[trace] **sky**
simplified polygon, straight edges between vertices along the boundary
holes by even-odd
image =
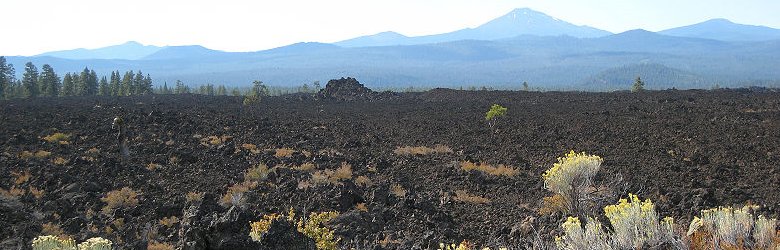
[[[277,1],[255,0],[131,0],[2,0],[3,35],[0,39],[0,55],[36,55],[44,52],[80,48],[97,48],[134,41],[147,45],[201,45],[211,49],[227,51],[256,51],[278,47],[300,42],[334,42],[385,31],[395,31],[408,36],[437,34],[480,25],[515,9],[527,7],[574,24],[591,26],[616,33],[639,28],[654,31],[688,25],[716,18],[725,18],[734,22],[780,28],[780,1],[774,0],[528,0],[391,0],[385,1],[363,0],[281,0]]]

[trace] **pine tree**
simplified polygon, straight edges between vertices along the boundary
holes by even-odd
[[[227,94],[227,90],[225,86],[223,85],[221,85],[217,88],[216,95],[223,96]]]
[[[33,98],[39,96],[40,90],[38,83],[39,74],[36,66],[31,62],[27,62],[25,65],[25,71],[23,75],[22,84],[26,92],[25,96]]]
[[[99,90],[98,79],[96,72],[93,70],[89,70],[86,77],[85,84],[86,88],[85,89],[85,95],[92,96],[97,95]]]
[[[241,93],[239,89],[234,87],[232,90],[231,94],[233,95],[231,96],[241,96]]]
[[[135,89],[134,94],[144,94],[148,91],[145,88],[144,81],[144,77],[141,71],[139,71],[135,74],[133,82],[134,88]]]
[[[107,79],[106,76],[103,76],[100,81],[99,84],[99,95],[103,96],[107,96],[111,94],[109,84]]]
[[[177,79],[175,86],[174,94],[181,94],[185,93],[184,91],[185,87],[182,81],[178,80]]]
[[[61,83],[59,78],[53,68],[48,64],[44,64],[42,67],[42,71],[39,77],[39,81],[41,92],[43,96],[48,96],[55,97],[59,95],[59,92]]]
[[[148,73],[143,79],[143,88],[145,91],[145,93],[152,93],[153,83],[152,79]],[[139,72],[140,74],[140,71]]]
[[[253,87],[250,91],[250,96],[256,96],[260,97],[269,95],[269,89],[262,81],[256,80],[254,81],[253,82]]]
[[[26,95],[26,91],[21,80],[16,80],[12,86],[10,91],[10,95],[9,99],[14,98],[24,98]]]
[[[62,89],[60,92],[60,96],[73,96],[75,93],[75,83],[71,73],[66,73],[66,74],[63,78],[62,85]]]
[[[124,96],[128,96],[134,94],[133,81],[134,83],[134,75],[133,71],[127,71],[122,78],[121,83],[121,90],[120,95]]]
[[[80,73],[73,72],[72,77],[74,84],[74,88],[73,95],[76,96],[83,96],[86,92],[86,83],[85,81],[87,77],[86,76],[88,73],[83,72],[79,74]]]
[[[640,92],[644,90],[644,83],[640,78],[639,76],[638,76],[635,81],[632,87],[631,92]]]
[[[9,99],[10,94],[13,93],[13,87],[15,79],[15,71],[12,64],[7,64],[4,56],[0,56],[0,99]]]
[[[121,83],[119,71],[114,72],[114,71],[111,72],[110,83],[110,91],[111,95],[116,96],[120,96],[121,94]]]

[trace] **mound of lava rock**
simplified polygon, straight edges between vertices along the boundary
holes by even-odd
[[[350,77],[344,78],[339,79],[334,79],[329,81],[324,89],[320,90],[319,94],[323,97],[326,98],[351,101],[352,100],[374,100],[379,98],[380,94],[366,87],[354,78]]]

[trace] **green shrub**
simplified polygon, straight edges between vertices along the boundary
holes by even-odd
[[[497,104],[493,104],[490,109],[486,114],[486,117],[485,117],[488,122],[490,128],[494,127],[494,122],[497,117],[505,116],[508,109],[502,106]]]

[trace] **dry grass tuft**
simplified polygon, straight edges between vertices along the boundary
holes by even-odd
[[[316,167],[313,163],[309,162],[307,162],[297,166],[290,167],[292,168],[292,169],[305,172],[311,172],[316,169]]]
[[[342,162],[341,166],[331,173],[329,175],[328,173],[330,182],[335,184],[339,183],[343,180],[347,180],[352,178],[352,174],[353,174],[351,165],[345,162]]]
[[[355,180],[355,184],[362,187],[369,187],[373,185],[373,182],[366,176],[360,175],[362,176],[358,176]]]
[[[476,195],[472,195],[467,192],[464,190],[458,190],[454,193],[456,194],[454,198],[456,201],[465,202],[463,203],[481,204],[485,204],[490,202],[490,200],[486,198]]]
[[[58,224],[54,224],[54,223],[49,222],[42,224],[41,236],[42,235],[65,236],[65,232],[64,231]]]
[[[154,171],[156,169],[162,167],[162,165],[154,163],[149,163],[146,168],[146,169],[150,171]]]
[[[17,188],[14,186],[7,190],[0,188],[0,196],[9,197],[19,197],[25,194],[26,192],[26,190]]]
[[[390,189],[390,192],[395,196],[399,198],[403,198],[406,196],[407,192],[401,185],[397,184],[393,184]]]
[[[224,135],[220,136],[216,136],[214,135],[203,138],[197,137],[198,135],[192,137],[199,138],[200,138],[201,144],[201,145],[208,146],[210,145],[215,146],[221,145],[232,140],[233,136]]]
[[[69,140],[71,135],[58,132],[51,135],[43,137],[42,139],[50,143],[58,143],[62,145],[64,145],[69,144],[68,140]]]
[[[136,206],[138,204],[137,193],[133,189],[126,187],[121,189],[108,192],[105,197],[101,198],[101,201],[105,202],[106,206],[101,209],[102,213],[108,215],[112,213],[115,209],[120,208],[124,208]]]
[[[149,242],[147,246],[147,250],[174,250],[175,248],[173,245],[166,243],[153,242]]]
[[[188,192],[185,196],[185,200],[188,202],[199,202],[203,200],[204,194],[203,192]]]
[[[249,151],[254,154],[258,154],[262,151],[258,149],[257,150],[257,146],[253,144],[244,143],[241,147],[244,149]]]
[[[473,163],[469,161],[465,161],[460,163],[461,169],[465,171],[477,170],[490,175],[499,176],[505,176],[510,177],[515,175],[520,171],[510,166],[506,166],[501,164],[496,167],[492,166],[492,165],[480,162],[481,163]]]
[[[342,181],[351,179],[353,174],[351,165],[345,162],[342,162],[341,166],[335,170],[325,169],[327,170],[316,171],[311,174],[312,183],[316,185],[320,185],[329,183],[331,184],[338,185],[342,184]]]
[[[51,156],[51,152],[42,150],[38,150],[34,155],[34,157],[39,158],[46,158],[50,156]]]
[[[32,177],[28,170],[23,172],[14,172],[10,173],[14,176],[14,183],[15,185],[19,185],[24,183],[26,182]]]
[[[298,181],[297,188],[297,189],[304,190],[305,190],[311,187],[312,185],[312,183],[308,181],[304,180],[300,181]]]
[[[325,171],[316,171],[311,174],[311,183],[315,185],[323,185],[329,183],[329,178]]]
[[[255,167],[254,167],[247,169],[244,175],[244,181],[247,182],[256,182],[265,180],[271,172],[275,170],[275,168],[273,168],[269,169],[266,165],[261,163]]]
[[[169,164],[174,165],[178,164],[180,161],[180,159],[176,156],[171,156],[169,159]]]
[[[243,207],[245,200],[243,196],[248,191],[257,187],[257,182],[245,182],[240,183],[232,185],[234,186],[229,187],[227,192],[223,196],[220,200],[220,204],[226,207],[233,206]]]
[[[368,209],[365,203],[360,203],[356,204],[355,208],[360,211],[364,212],[368,212]]]
[[[555,195],[543,198],[541,207],[538,211],[539,215],[551,215],[557,212],[565,213],[568,209],[567,203],[564,197],[559,194],[555,194]]]
[[[39,158],[45,158],[50,156],[51,154],[51,152],[43,150],[39,150],[34,152],[28,151],[23,151],[19,153],[19,157],[20,159]]]
[[[68,163],[69,161],[61,157],[54,157],[56,158],[52,159],[52,163],[56,165],[64,165]]]
[[[100,150],[96,148],[92,147],[94,148],[90,148],[87,152],[87,153],[92,154],[99,154],[100,152]]]
[[[178,223],[179,223],[179,219],[175,216],[171,216],[169,217],[165,217],[159,220],[159,224],[169,228],[173,226]]]
[[[38,189],[32,186],[29,187],[29,192],[37,199],[38,199],[42,198],[45,193],[45,191],[41,189]]]
[[[296,151],[290,148],[277,148],[279,149],[274,149],[275,153],[274,156],[277,158],[286,158],[292,156],[292,154]]]
[[[426,155],[436,153],[442,154],[447,153],[451,153],[454,151],[450,147],[443,145],[437,145],[433,147],[435,148],[431,148],[423,146],[418,146],[414,147],[410,146],[399,147],[394,150],[395,155]]]

